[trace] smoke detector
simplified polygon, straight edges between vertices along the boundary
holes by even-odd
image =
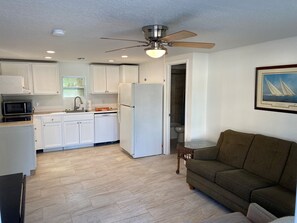
[[[59,36],[57,37],[64,36],[65,35],[65,31],[62,29],[53,29],[52,34],[54,36]]]

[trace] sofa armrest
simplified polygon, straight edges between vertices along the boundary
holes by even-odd
[[[197,149],[194,152],[194,157],[192,158],[199,160],[215,160],[217,156],[218,152],[218,150],[219,150],[217,146],[212,146],[214,147],[209,147]]]
[[[247,218],[254,223],[267,223],[272,221],[278,218],[272,214],[262,207],[255,203],[251,203],[249,206],[247,214]]]

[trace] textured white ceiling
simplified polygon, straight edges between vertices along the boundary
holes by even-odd
[[[143,48],[137,48],[105,54],[106,50],[134,45],[133,42],[103,40],[99,37],[125,38],[143,40],[144,38],[141,30],[142,26],[154,24],[161,24],[169,27],[168,34],[182,30],[188,30],[198,33],[197,37],[186,39],[186,41],[213,42],[217,44],[212,50],[206,50],[186,48],[168,48],[168,56],[191,52],[212,52],[278,39],[297,36],[297,0],[291,0],[153,0],[147,1],[139,0],[0,0],[0,58],[9,58],[43,60],[47,50],[56,50],[52,60],[63,61],[76,61],[78,57],[84,57],[86,62],[107,62],[112,58],[117,63],[139,63],[151,60],[145,53]],[[54,37],[50,34],[53,28],[63,28],[66,32],[65,37]],[[127,60],[120,57],[124,54],[128,55]]]

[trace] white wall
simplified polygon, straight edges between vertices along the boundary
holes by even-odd
[[[157,59],[152,62],[151,62],[140,64],[139,69],[139,82],[142,83],[163,83],[165,78],[165,66],[164,56],[163,58]]]
[[[186,82],[186,106],[185,111],[186,115],[185,120],[185,139],[190,140],[200,138],[205,138],[206,132],[206,93],[208,66],[208,54],[198,53],[193,53],[170,57],[167,56],[152,62],[140,64],[140,83],[164,83],[164,143],[165,153],[169,152],[170,130],[170,120],[169,116],[170,112],[170,65],[187,63]]]
[[[260,44],[228,50],[210,54],[209,61],[207,108],[207,136],[213,140],[217,140],[220,132],[228,129],[232,129],[246,132],[259,133],[290,140],[297,141],[297,114],[294,114],[256,110],[254,108],[255,76],[255,67],[288,64],[297,64],[297,59],[296,55],[297,49],[297,37],[268,42]]]
[[[165,65],[168,66],[175,64],[187,63],[186,74],[186,88],[185,129],[185,139],[187,141],[199,138],[205,138],[206,122],[206,96],[207,91],[206,87],[207,85],[208,63],[208,54],[200,53],[193,53],[170,57],[166,57]],[[168,88],[170,83],[170,75],[167,74],[165,83]],[[170,99],[170,94],[167,94],[167,99]],[[171,104],[167,104],[168,109]],[[167,68],[166,72],[170,72]]]

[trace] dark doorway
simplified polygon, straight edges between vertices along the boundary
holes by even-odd
[[[184,141],[184,132],[183,132],[185,120],[185,101],[186,79],[186,64],[171,65],[171,84],[170,115],[170,152],[171,154],[176,152],[176,146],[178,142]]]

